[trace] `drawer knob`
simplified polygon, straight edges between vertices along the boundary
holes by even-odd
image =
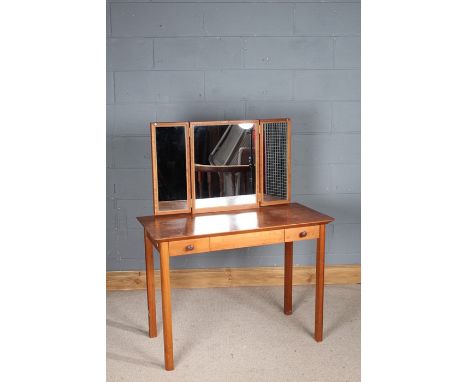
[[[307,232],[305,231],[303,231],[299,233],[299,237],[301,237],[302,238],[307,236]]]
[[[186,246],[186,250],[190,251],[194,249],[194,246],[191,244],[190,244]]]

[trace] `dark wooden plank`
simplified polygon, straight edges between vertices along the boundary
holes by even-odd
[[[293,242],[285,242],[285,247],[284,270],[284,314],[288,315],[292,315],[292,296],[293,274]]]
[[[148,311],[149,333],[149,337],[152,338],[157,336],[156,309],[156,301],[154,279],[154,264],[153,249],[153,245],[145,230],[144,237],[145,249],[146,269],[146,273],[148,277],[146,277],[147,297]]]
[[[324,294],[324,273],[325,255],[326,225],[320,225],[320,236],[317,241],[316,258],[316,285],[315,318],[315,340],[320,343],[323,339],[323,316]]]

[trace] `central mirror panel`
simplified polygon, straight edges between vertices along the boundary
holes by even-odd
[[[194,210],[199,212],[213,210],[226,210],[241,206],[247,208],[257,207],[257,187],[258,121],[254,120],[246,121],[229,121],[197,122],[191,123],[192,165],[192,196],[194,203]]]

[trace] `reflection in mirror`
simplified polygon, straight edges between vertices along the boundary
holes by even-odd
[[[155,129],[156,139],[158,198],[158,211],[182,210],[187,209],[187,204],[186,149],[186,130],[184,126],[158,127]]]
[[[288,120],[283,121],[267,122],[262,123],[263,135],[263,175],[263,186],[262,184],[263,193],[262,200],[265,202],[276,202],[288,200],[289,186],[288,177],[289,179],[289,162],[288,158],[289,148],[289,133]]]
[[[201,208],[249,204],[256,203],[256,174],[255,151],[255,131],[256,124],[250,123],[241,123],[237,124],[211,125],[194,125],[194,141],[195,187],[196,207]]]

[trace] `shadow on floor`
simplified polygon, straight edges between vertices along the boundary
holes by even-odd
[[[135,358],[117,354],[108,352],[106,354],[108,359],[111,359],[117,361],[124,362],[140,366],[143,366],[151,368],[164,368],[164,366],[162,362],[154,362],[154,360],[146,360],[139,358]]]
[[[126,324],[108,319],[106,321],[106,326],[107,326],[111,327],[130,332],[135,333],[141,335],[147,335],[147,331],[146,330],[139,327],[135,327],[135,325],[132,325]]]

